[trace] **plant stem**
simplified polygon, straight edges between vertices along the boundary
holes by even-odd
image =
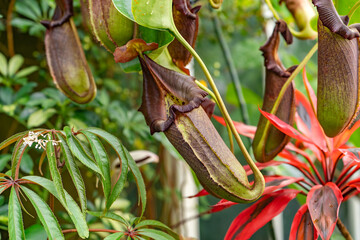
[[[219,92],[211,75],[206,66],[200,57],[194,49],[190,45],[181,35],[177,30],[175,26],[171,30],[172,33],[177,39],[193,56],[197,61],[202,69],[210,85],[219,104],[219,107],[224,118],[227,123],[228,123],[238,145],[244,156],[246,161],[253,172],[254,176],[254,181],[253,188],[255,188],[255,185],[258,184],[262,185],[262,189],[264,188],[265,182],[264,178],[260,171],[255,164],[252,159],[241,139],[239,134],[237,132],[233,122],[227,110]]]
[[[10,57],[14,56],[15,54],[14,48],[13,33],[11,24],[12,16],[13,11],[15,3],[15,0],[11,0],[8,9],[7,14],[6,25],[7,35],[8,53]]]
[[[249,115],[247,109],[245,100],[243,94],[241,83],[234,63],[231,54],[228,44],[227,44],[223,35],[218,17],[216,16],[213,10],[212,11],[214,14],[212,17],[214,27],[217,38],[219,42],[226,62],[229,68],[230,72],[231,79],[234,85],[241,112],[242,116],[242,119],[245,124],[249,125]]]
[[[351,18],[354,13],[360,6],[360,0],[359,1],[355,3],[355,4],[351,9],[348,14],[349,19],[351,19]]]
[[[341,233],[344,237],[347,240],[353,240],[353,239],[345,225],[344,225],[340,219],[339,217],[337,220],[337,226]]]
[[[318,48],[318,44],[317,42],[314,46],[308,53],[302,61],[291,75],[284,84],[280,91],[278,96],[276,100],[270,113],[274,115],[275,115],[276,112],[287,89],[291,83],[294,79],[300,72],[311,58]],[[264,128],[264,132],[268,132],[270,127],[270,121],[267,121]],[[259,145],[260,146],[261,146],[265,144],[265,136],[264,134],[260,140]]]

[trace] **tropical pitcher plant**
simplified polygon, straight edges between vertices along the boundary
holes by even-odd
[[[336,225],[345,238],[351,239],[349,232],[338,216],[341,204],[360,192],[360,178],[351,178],[360,168],[359,149],[347,145],[347,141],[360,124],[357,118],[360,104],[360,42],[359,38],[360,24],[348,25],[351,17],[360,5],[360,1],[353,3],[347,16],[339,16],[332,0],[312,0],[312,4],[307,0],[282,0],[294,18],[299,31],[295,30],[279,17],[270,0],[265,0],[277,20],[272,34],[260,50],[264,55],[265,77],[265,90],[261,114],[257,127],[233,122],[207,67],[194,49],[198,31],[200,6],[185,0],[81,0],[84,24],[98,42],[111,53],[125,71],[141,71],[143,77],[142,100],[139,110],[143,115],[151,133],[163,132],[194,172],[204,189],[196,197],[209,194],[222,199],[206,213],[214,213],[239,203],[254,203],[235,218],[224,239],[248,239],[260,228],[285,209],[288,203],[299,195],[306,196],[306,202],[299,208],[293,220],[289,239],[330,239]],[[103,213],[89,213],[95,216],[117,220],[125,226],[126,230],[115,230],[105,239],[179,239],[178,235],[162,224],[141,219],[145,206],[144,184],[134,162],[119,141],[104,131],[92,128],[76,131],[67,127],[63,131],[40,129],[18,135],[4,142],[0,147],[4,148],[17,140],[13,159],[12,174],[1,174],[1,191],[11,188],[11,209],[18,217],[8,216],[16,224],[10,228],[12,239],[22,239],[23,233],[15,227],[23,228],[21,220],[20,195],[22,191],[32,202],[40,199],[21,184],[39,184],[56,196],[68,211],[72,203],[80,220],[73,219],[80,237],[86,238],[91,230],[85,226],[86,198],[79,208],[74,201],[63,189],[60,169],[65,165],[73,175],[74,183],[79,182],[78,172],[72,158],[76,158],[95,173],[101,180],[106,198],[106,207]],[[45,47],[49,69],[57,88],[73,101],[79,103],[88,103],[96,96],[96,86],[81,45],[72,17],[73,13],[72,0],[56,0],[57,6],[52,20],[42,22],[46,28]],[[140,217],[129,222],[108,211],[124,186],[125,175],[121,174],[116,184],[112,187],[110,181],[109,161],[99,138],[109,143],[122,160],[122,171],[127,172],[128,167],[135,176],[142,205]],[[38,140],[38,136],[46,137],[40,145],[46,152],[53,182],[32,176],[20,178],[17,169],[28,139]],[[318,37],[318,41],[299,65],[284,67],[277,53],[281,35],[287,44],[291,44],[294,36],[300,39],[313,39]],[[233,152],[224,142],[212,123],[212,117],[227,127],[230,139],[234,137],[248,165],[242,166]],[[318,72],[317,97],[306,78],[305,65],[316,51],[318,52]],[[270,166],[275,167],[284,164],[292,165],[301,173],[302,177],[274,175],[263,175],[260,170]],[[192,58],[199,64],[208,82],[210,89],[191,75],[187,67]],[[302,71],[308,98],[294,87],[293,79]],[[252,139],[253,158],[243,143],[239,133]],[[57,230],[55,235],[48,232],[52,239],[63,239],[63,232],[51,217],[52,224]],[[222,0],[209,0],[209,5],[216,9],[221,8]],[[223,117],[212,116],[216,105]],[[316,33],[310,22],[318,16]],[[37,214],[42,216],[49,214],[38,209]],[[60,162],[60,155],[66,157],[64,162]],[[81,134],[86,140],[77,139]],[[85,194],[78,188],[79,195]]]

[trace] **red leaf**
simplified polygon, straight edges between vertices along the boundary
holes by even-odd
[[[283,150],[278,156],[288,160],[290,161],[287,163],[297,168],[307,170],[309,172],[310,172],[310,168],[303,162],[298,159],[297,156],[296,156],[292,154],[288,151],[287,150]]]
[[[307,203],[313,224],[314,224],[317,231],[319,232],[322,239],[329,240],[334,230],[338,215],[340,205],[343,199],[343,197],[340,190],[336,184],[332,182],[328,182],[325,186],[319,185],[314,186],[309,192],[307,198]]]
[[[307,204],[304,204],[298,211],[295,216],[293,221],[292,224],[290,232],[289,240],[310,240],[317,239],[318,235],[317,231],[312,223],[310,213],[309,213]]]
[[[360,127],[360,121],[357,121],[350,129],[346,129],[339,135],[334,138],[333,142],[335,147],[340,147],[348,141],[351,136],[354,132],[356,130]]]
[[[250,126],[240,122],[237,122],[233,121],[233,122],[238,133],[242,135],[250,138],[254,138],[255,133],[256,131],[256,127],[254,126]],[[225,126],[226,126],[225,120],[221,117],[214,115],[213,114],[213,118],[221,124]]]
[[[218,204],[213,205],[209,211],[209,213],[213,213],[221,211],[239,203],[232,202],[228,200],[222,199],[217,203]]]
[[[287,176],[279,176],[273,175],[275,176],[264,176],[265,180],[265,189],[263,193],[264,196],[279,189],[299,181],[303,180],[305,178],[300,177],[300,178],[291,177]]]
[[[344,154],[343,161],[345,165],[349,164],[350,163],[354,162],[354,161],[359,163],[360,161],[360,148],[349,148],[347,149],[338,149],[340,152]]]
[[[286,162],[282,161],[277,161],[273,160],[268,162],[262,163],[257,162],[255,163],[258,169],[261,170],[267,167],[273,166],[277,166]],[[250,165],[245,165],[244,168],[245,170],[247,175],[249,175],[253,173],[250,167],[248,166]]]
[[[254,204],[240,213],[233,221],[228,230],[224,240],[245,240],[250,238],[254,233],[268,222],[273,218],[283,211],[289,202],[296,197],[296,196],[300,191],[293,189],[285,189],[275,192],[271,193],[264,196]]]
[[[309,97],[310,101],[313,111],[314,112],[316,112],[317,100],[316,96],[313,89],[310,84],[307,77],[306,72],[306,70],[304,66],[303,73],[303,80],[307,93]]]
[[[315,144],[312,140],[307,137],[303,135],[291,126],[284,122],[274,115],[270,113],[263,111],[259,108],[259,110],[274,126],[282,132],[291,137],[300,141],[304,142],[308,142],[314,144]]]
[[[204,189],[203,189],[196,194],[192,196],[186,197],[188,198],[192,198],[204,196],[209,195],[209,193]]]
[[[296,90],[295,92],[296,106],[297,110],[295,118],[298,130],[302,132],[306,136],[311,139],[322,149],[326,149],[326,142],[325,135],[320,125],[310,104],[305,96],[300,91]]]

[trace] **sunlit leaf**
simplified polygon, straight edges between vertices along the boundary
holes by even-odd
[[[158,221],[154,220],[144,220],[137,224],[136,224],[135,228],[139,230],[140,229],[145,228],[149,228],[149,227],[153,228],[157,228],[163,230],[164,230],[175,239],[179,239],[179,237],[177,233],[176,233],[170,228],[164,224]]]
[[[152,229],[141,229],[136,232],[141,236],[143,236],[148,237],[155,240],[175,240],[175,238],[168,234],[164,232],[158,230]]]
[[[25,187],[22,187],[23,192],[25,193],[34,207],[39,218],[47,233],[49,239],[52,240],[61,240],[65,239],[61,231],[59,224],[50,208],[43,199],[39,197],[36,193],[29,189]]]
[[[18,240],[25,239],[25,235],[24,231],[23,220],[20,203],[16,194],[15,189],[13,186],[11,189],[8,208],[9,206],[8,213],[8,228],[9,236],[10,240]]]
[[[114,233],[104,238],[104,240],[117,240],[122,239],[122,238],[124,235],[124,233],[122,232],[116,232],[118,233]]]
[[[319,233],[322,239],[326,240],[330,239],[335,227],[338,216],[340,205],[343,199],[341,192],[336,184],[332,182],[328,182],[325,186],[319,185],[312,187],[308,194],[307,199],[307,204],[312,221],[316,229]]]
[[[24,58],[20,55],[16,55],[14,56],[9,60],[8,73],[8,74],[10,77],[14,75],[19,69],[23,63],[24,62]]]

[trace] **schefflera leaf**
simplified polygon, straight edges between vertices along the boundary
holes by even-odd
[[[74,22],[70,18],[69,20],[56,27],[49,26],[46,32],[45,39],[45,46],[48,66],[54,82],[57,88],[61,91],[68,97],[75,102],[84,104],[89,102],[95,98],[96,94],[96,85],[89,67],[86,60],[76,29]],[[61,6],[57,5],[52,21],[57,21],[61,19],[65,12],[65,5]],[[58,4],[62,4],[62,1],[58,1]]]
[[[92,32],[95,39],[110,52],[113,53],[116,47],[126,44],[129,40],[133,38],[134,23],[123,15],[117,10],[113,4],[112,0],[83,0],[82,3],[83,14],[86,19],[87,17],[88,24]]]
[[[281,89],[283,85],[290,76],[295,67],[285,69],[280,60],[277,53],[280,41],[279,33],[281,33],[289,45],[292,41],[292,36],[284,21],[278,21],[276,25],[273,33],[265,45],[260,48],[265,59],[266,75],[266,83],[262,109],[263,111],[267,112],[271,111]],[[257,127],[257,128],[252,146],[254,151],[254,155],[257,161],[262,162],[266,162],[272,160],[285,146],[289,142],[290,138],[285,134],[280,131],[271,125],[265,133],[264,129],[268,120],[261,114]],[[293,124],[295,112],[295,101],[294,84],[292,83],[287,89],[275,114],[278,118],[290,125]]]
[[[142,104],[139,110],[142,112],[148,125],[150,126],[151,133],[158,132],[164,132],[169,140],[187,162],[193,170],[201,183],[208,192],[215,196],[235,202],[250,202],[255,200],[262,194],[264,187],[259,172],[255,176],[255,182],[253,186],[249,184],[245,170],[223,141],[208,117],[213,112],[214,104],[208,99],[204,97],[208,94],[196,86],[193,77],[182,74],[165,68],[159,65],[145,55],[140,60],[143,72],[143,89]]]
[[[201,6],[197,6],[192,8],[189,0],[173,0],[173,16],[174,22],[176,27],[180,33],[189,44],[194,48],[197,36],[198,30],[198,25],[199,19],[197,14]],[[181,69],[188,73],[184,68],[191,60],[192,56],[188,50],[176,39],[172,41],[168,47],[168,49],[174,63]]]
[[[355,117],[359,106],[359,39],[357,38],[359,35],[356,25],[348,27],[346,26],[349,20],[346,16],[341,18],[336,11],[332,1],[328,1],[314,0],[313,2],[317,8],[319,13],[318,30],[319,35],[318,40],[319,45],[318,50],[318,79],[317,102],[317,113],[318,119],[325,133],[329,137],[335,137],[347,128]]]

